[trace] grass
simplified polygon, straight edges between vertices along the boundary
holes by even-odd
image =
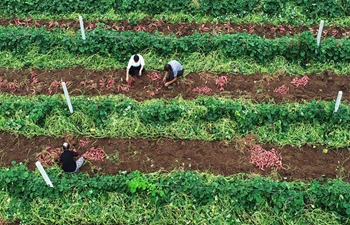
[[[140,53],[144,56],[146,63],[147,70],[155,70],[162,71],[165,64],[172,59],[177,59],[182,63],[185,69],[185,75],[191,72],[209,72],[220,73],[224,72],[231,73],[252,74],[256,73],[277,74],[282,74],[301,75],[311,73],[321,73],[326,70],[333,71],[337,74],[350,74],[350,65],[347,63],[323,63],[313,62],[312,64],[304,65],[289,62],[280,56],[276,56],[274,60],[263,65],[259,64],[248,58],[237,58],[237,59],[225,57],[220,51],[214,51],[207,55],[196,52],[186,56],[176,53],[166,58],[162,57],[151,51],[146,50]],[[28,54],[20,56],[16,56],[10,52],[0,52],[0,67],[5,68],[21,69],[27,67],[39,69],[62,69],[80,67],[98,71],[110,69],[125,69],[130,56],[125,56],[125,62],[119,62],[111,57],[103,57],[97,54],[89,56],[79,55],[75,55],[68,53],[62,49],[56,48],[45,54],[39,54],[37,47],[32,47]]]
[[[54,107],[41,118],[39,122],[32,119],[33,115],[30,110],[25,110],[25,107],[35,107],[31,103],[49,105],[50,101],[60,102],[64,101],[63,95],[55,95],[44,100],[42,96],[28,97],[11,96],[3,95],[2,97],[4,106],[10,105],[14,100],[17,108],[21,108],[21,110],[2,109],[7,111],[7,115],[0,116],[0,130],[13,133],[22,134],[28,137],[39,136],[39,135],[59,137],[66,134],[71,134],[88,137],[110,137],[133,138],[155,138],[165,137],[175,139],[186,139],[212,141],[219,140],[226,140],[230,141],[239,138],[243,135],[255,135],[259,138],[258,142],[265,143],[269,142],[280,146],[291,145],[299,147],[305,144],[316,145],[323,145],[328,147],[337,148],[347,147],[350,140],[350,132],[349,127],[343,124],[333,124],[331,129],[327,123],[315,123],[311,121],[291,122],[287,127],[281,125],[281,121],[272,121],[252,128],[248,128],[238,122],[233,118],[224,118],[216,119],[215,122],[194,119],[199,115],[208,109],[197,105],[194,101],[188,100],[180,100],[176,103],[187,109],[186,113],[172,121],[160,122],[156,124],[144,122],[140,113],[148,107],[152,108],[157,99],[145,101],[139,104],[142,109],[136,109],[131,112],[129,108],[126,108],[121,112],[111,110],[107,117],[100,117],[101,121],[99,123],[95,114],[91,112],[84,112],[89,108],[77,105],[91,102],[92,108],[95,100],[101,101],[105,99],[113,100],[119,104],[130,104],[121,95],[105,97],[101,96],[95,97],[87,97],[81,96],[72,98],[72,102],[75,107],[74,114],[68,115],[58,107]],[[242,103],[247,107],[243,113],[250,111],[261,106],[242,99]],[[157,108],[159,112],[164,112],[164,108]],[[298,104],[294,107],[299,107],[302,105]],[[239,126],[246,127],[242,130]],[[291,108],[294,104],[289,103]],[[102,112],[106,113],[101,107]]]
[[[282,212],[277,214],[267,202],[262,204],[257,210],[251,211],[235,209],[235,202],[226,196],[216,197],[214,202],[202,205],[194,202],[191,197],[184,194],[178,194],[173,196],[169,196],[172,202],[161,207],[158,207],[143,196],[135,195],[131,197],[120,193],[110,193],[106,196],[101,196],[97,198],[86,199],[73,190],[71,193],[66,193],[61,198],[57,198],[54,202],[47,198],[36,198],[30,205],[30,210],[26,210],[24,206],[15,199],[10,196],[6,191],[0,191],[0,221],[7,222],[12,222],[17,219],[24,224],[65,224],[69,223],[74,224],[182,224],[255,224],[263,225],[280,224],[288,225],[301,224],[316,224],[320,225],[339,224],[344,224],[349,221],[330,211],[329,212],[318,209],[301,209],[299,213],[293,216]]]
[[[344,165],[350,158],[349,156],[348,158],[347,158],[344,160],[340,162],[341,161],[338,161],[338,165],[336,170],[337,170],[338,173],[336,177],[338,178],[336,179],[343,179],[347,177],[349,177],[350,173],[350,172],[345,170]]]

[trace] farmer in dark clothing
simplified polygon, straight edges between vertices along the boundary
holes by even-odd
[[[171,89],[175,86],[178,79],[178,77],[182,76],[184,72],[184,70],[182,66],[178,61],[174,60],[173,60],[169,62],[164,66],[165,74],[165,75],[163,79],[163,82],[165,82],[165,86],[169,88],[167,89]]]
[[[63,149],[64,151],[60,156],[60,161],[62,164],[62,169],[66,172],[74,173],[78,172],[80,168],[83,164],[84,163],[84,159],[85,158],[81,157],[76,161],[75,162],[74,157],[78,156],[78,153],[74,151],[69,150],[69,145],[66,141],[63,145]]]

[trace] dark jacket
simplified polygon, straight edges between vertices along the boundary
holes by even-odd
[[[62,169],[66,172],[74,172],[76,169],[76,163],[74,159],[74,156],[77,156],[77,153],[69,150],[65,150],[61,155],[60,158],[60,162],[62,162]]]

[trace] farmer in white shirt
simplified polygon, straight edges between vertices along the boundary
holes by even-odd
[[[169,88],[167,89],[172,89],[175,84],[176,86],[176,83],[178,79],[178,77],[182,76],[184,72],[184,70],[182,66],[178,61],[174,60],[173,60],[169,62],[164,66],[165,74],[165,75],[163,79],[163,82],[165,82],[165,86]]]
[[[139,54],[135,54],[134,56],[133,54],[129,60],[126,72],[126,80],[128,83],[129,79],[129,75],[132,76],[134,76],[136,71],[138,71],[138,75],[141,76],[145,71],[145,67],[144,69],[145,63],[144,58]]]

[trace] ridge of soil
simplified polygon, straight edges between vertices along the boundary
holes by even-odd
[[[278,26],[268,23],[261,23],[257,24],[247,23],[243,24],[233,23],[216,23],[208,21],[204,23],[187,22],[169,23],[159,20],[153,21],[152,18],[145,18],[134,23],[126,20],[117,22],[108,20],[104,21],[93,20],[85,23],[85,30],[92,30],[98,27],[106,29],[112,29],[118,31],[143,31],[149,33],[160,33],[164,35],[169,35],[174,34],[179,37],[191,35],[195,33],[210,33],[214,34],[233,33],[241,33],[243,32],[253,34],[271,39],[284,36],[293,36],[301,33],[305,31],[311,31],[316,36],[319,28],[319,24],[316,24],[310,27],[302,26],[293,26],[286,24],[282,24]],[[33,19],[29,17],[25,19],[16,18],[8,19],[0,19],[0,26],[42,27],[52,31],[57,28],[68,29],[76,31],[80,29],[79,20],[60,19],[56,20]],[[323,36],[332,36],[339,39],[350,34],[350,28],[330,24],[330,25],[323,28]]]
[[[93,96],[100,95],[123,94],[136,100],[141,101],[156,98],[163,98],[170,99],[180,95],[185,99],[194,99],[204,94],[210,96],[223,96],[231,98],[246,98],[258,103],[274,101],[276,103],[309,101],[314,99],[329,101],[335,100],[339,91],[343,92],[342,101],[349,101],[350,97],[349,92],[350,88],[350,84],[346,75],[337,75],[331,71],[325,71],[320,74],[313,73],[305,75],[309,77],[308,83],[304,86],[295,87],[290,82],[296,77],[285,73],[275,74],[269,74],[257,73],[249,75],[245,75],[236,73],[226,73],[216,74],[207,72],[199,73],[189,73],[184,77],[179,79],[178,85],[171,90],[168,89],[161,84],[163,72],[155,71],[148,71],[140,77],[136,76],[135,80],[129,88],[125,81],[125,70],[114,70],[94,71],[81,68],[53,70],[33,70],[25,69],[19,70],[0,68],[0,93],[10,93],[16,95],[38,95],[42,94],[47,95],[59,93],[63,93],[61,81],[66,82],[70,95],[75,96],[80,95]],[[216,84],[217,79],[222,76],[227,76],[227,83],[223,86],[224,90],[219,90]],[[289,89],[286,94],[276,93],[275,90],[283,85]],[[198,93],[204,87],[211,92],[205,93]],[[108,79],[113,81],[113,85],[108,86]],[[150,79],[156,74],[159,78],[155,80]]]
[[[0,132],[0,167],[12,167],[11,161],[24,162],[30,170],[35,170],[36,156],[48,146],[59,149],[66,140],[71,144],[71,149],[78,149],[80,156],[91,147],[101,147],[109,158],[102,161],[86,161],[80,171],[91,174],[116,174],[120,171],[133,171],[138,170],[146,173],[160,171],[164,172],[176,169],[185,170],[194,170],[227,176],[239,173],[245,173],[254,176],[258,174],[288,181],[295,181],[300,180],[307,181],[320,178],[339,178],[345,181],[350,181],[350,151],[346,149],[331,149],[325,154],[323,146],[303,146],[299,149],[292,146],[277,147],[271,144],[260,145],[267,150],[274,149],[281,154],[284,169],[275,169],[267,168],[263,171],[251,164],[249,147],[258,144],[254,137],[248,137],[230,142],[210,142],[194,140],[175,140],[164,138],[156,140],[149,139],[89,138],[90,143],[82,148],[79,141],[87,138],[68,136],[56,139],[49,137],[39,136],[28,139],[22,135],[17,135]]]

